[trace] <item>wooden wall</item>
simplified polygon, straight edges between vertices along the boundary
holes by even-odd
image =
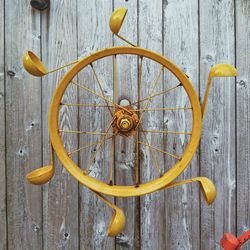
[[[49,249],[178,249],[220,249],[219,241],[224,232],[239,234],[250,227],[250,146],[250,0],[164,0],[160,1],[136,0],[52,0],[50,9],[40,12],[31,8],[28,0],[0,0],[0,249]],[[105,232],[111,213],[87,188],[80,186],[56,161],[56,174],[51,182],[41,187],[28,184],[24,178],[28,172],[49,162],[48,111],[53,91],[66,69],[41,79],[27,75],[20,61],[25,50],[32,50],[40,56],[49,69],[59,66],[102,48],[124,43],[112,37],[108,26],[109,16],[113,9],[121,6],[128,7],[128,15],[121,32],[127,38],[143,47],[162,53],[183,69],[190,78],[201,100],[204,93],[206,79],[210,67],[216,63],[227,62],[237,66],[239,75],[235,78],[215,79],[203,125],[203,132],[199,149],[188,169],[182,174],[181,178],[188,178],[201,175],[211,178],[215,183],[218,192],[216,201],[209,207],[201,196],[197,185],[189,185],[155,193],[140,198],[116,199],[116,203],[124,209],[127,217],[127,222],[124,233],[115,238],[106,237]],[[95,116],[77,118],[77,112],[66,108],[64,114],[65,118],[60,125],[68,129],[69,125],[89,128],[93,122],[98,127],[106,119],[99,114]],[[124,67],[118,66],[119,77],[129,83],[126,88],[117,90],[132,99],[134,93],[129,90],[138,77],[137,62],[125,61],[136,71],[123,74]],[[129,171],[124,169],[124,164],[130,165],[133,159],[116,156],[115,178],[125,183],[130,183]],[[161,119],[166,126],[169,118],[177,118],[171,114],[167,119],[164,115],[153,115],[145,122],[150,124],[150,119]],[[131,152],[132,149],[117,140],[116,145],[117,152]],[[78,93],[73,90],[65,96],[69,102],[78,97]],[[147,155],[140,162],[145,165],[151,164],[151,156]],[[75,137],[69,138],[71,144],[82,143]],[[112,74],[103,74],[107,82],[112,81]],[[100,65],[103,71],[108,70],[108,65],[104,62]],[[176,100],[162,100],[166,104],[176,104]],[[157,74],[157,68],[147,64],[153,73]],[[89,156],[84,154],[78,159],[79,163]],[[149,178],[154,177],[146,171],[142,177]],[[158,158],[162,165],[166,162],[166,158]],[[168,76],[163,75],[162,81],[168,81]],[[244,249],[250,249],[249,243]]]

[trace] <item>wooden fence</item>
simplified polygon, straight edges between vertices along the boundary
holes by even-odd
[[[0,0],[0,194],[0,249],[49,249],[188,249],[220,249],[219,241],[225,231],[239,234],[250,227],[250,159],[249,155],[250,135],[250,0],[125,0],[51,0],[50,9],[40,12],[31,8],[28,0]],[[48,112],[52,94],[65,70],[40,79],[28,75],[22,67],[21,58],[26,49],[35,51],[42,59],[49,69],[59,66],[102,48],[123,43],[112,36],[108,26],[109,17],[113,9],[121,6],[128,7],[128,14],[121,31],[124,36],[143,47],[159,52],[172,60],[188,74],[201,100],[203,96],[209,67],[217,63],[226,62],[237,66],[239,75],[235,78],[218,79],[214,82],[204,122],[200,147],[191,164],[181,176],[182,179],[202,175],[210,178],[214,181],[218,192],[216,201],[210,207],[205,203],[197,185],[188,185],[155,193],[139,198],[116,199],[116,203],[123,208],[127,217],[125,232],[117,238],[106,237],[106,227],[112,212],[84,187],[80,186],[57,162],[55,176],[51,182],[41,187],[28,184],[24,177],[28,172],[49,162]],[[65,117],[66,123],[87,126],[99,124],[98,117],[78,117],[68,116],[66,111]],[[125,159],[116,158],[116,177],[125,183],[130,181]],[[120,77],[129,85],[122,91],[131,99],[134,93],[128,90],[137,78],[137,74],[131,74],[128,68],[124,75],[123,68],[119,66]],[[151,163],[150,154],[140,162],[146,166]],[[76,91],[69,94],[70,101],[77,96]],[[149,119],[164,119],[164,117],[152,115]],[[170,104],[176,104],[178,100],[169,100]],[[111,75],[106,75],[107,81],[112,80]],[[119,143],[117,151],[124,150]],[[85,161],[86,152],[79,161]],[[156,74],[156,67],[151,67],[152,72]],[[108,65],[104,65],[102,71],[106,70]],[[163,164],[164,159],[158,158]]]

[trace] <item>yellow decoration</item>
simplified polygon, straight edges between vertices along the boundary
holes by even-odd
[[[54,174],[54,167],[52,165],[48,165],[34,170],[26,175],[27,180],[31,183],[35,185],[39,185],[47,183],[53,176]]]
[[[124,227],[125,227],[126,221],[125,216],[122,210],[123,209],[121,209],[109,201],[102,195],[100,193],[94,192],[100,199],[114,210],[113,213],[112,217],[109,224],[107,231],[107,235],[110,236],[114,237],[123,231]]]
[[[109,24],[111,32],[114,34],[122,40],[131,45],[135,47],[136,47],[136,45],[132,43],[120,35],[118,34],[125,18],[126,17],[127,9],[125,8],[117,8],[112,14],[110,18]]]
[[[199,183],[206,202],[210,205],[216,198],[216,189],[212,181],[205,177],[197,177],[186,180],[174,181],[187,167],[195,153],[199,144],[201,133],[202,124],[211,85],[212,78],[217,77],[237,76],[236,69],[230,64],[218,64],[211,68],[209,75],[203,102],[201,106],[197,95],[187,75],[171,61],[165,57],[150,50],[138,47],[118,34],[119,33],[127,12],[127,8],[119,8],[111,15],[109,24],[112,32],[118,37],[133,46],[121,46],[102,49],[86,57],[50,71],[44,65],[41,61],[33,52],[29,51],[23,57],[24,68],[32,75],[41,77],[70,65],[74,65],[63,77],[55,90],[50,107],[49,122],[49,129],[51,144],[51,164],[32,171],[26,177],[31,184],[39,185],[47,182],[54,176],[54,151],[63,166],[77,181],[91,190],[114,211],[107,232],[108,236],[115,236],[123,231],[125,224],[125,216],[122,210],[105,198],[102,194],[119,197],[128,197],[145,195],[157,191],[195,182]],[[59,110],[62,105],[66,106],[107,108],[111,116],[111,120],[107,128],[103,131],[64,130],[59,128]],[[139,61],[138,94],[138,101],[131,103],[124,99],[125,106],[117,104],[117,70],[116,59],[117,55],[133,55],[138,57]],[[134,185],[113,185],[113,164],[116,136],[121,136],[128,140],[135,142],[136,148],[135,171]],[[143,129],[143,117],[146,112],[168,111],[177,112],[180,110],[192,113],[192,131],[176,131]],[[181,135],[189,137],[189,141],[182,155],[177,155],[150,144],[146,133],[170,134],[172,136]],[[109,183],[99,180],[89,175],[89,171],[98,153],[106,141],[112,138],[112,152],[109,164]],[[106,57],[113,57],[113,96],[112,100],[106,96],[97,73],[92,63]],[[175,90],[179,87],[183,88],[188,97],[190,105],[186,107],[171,107],[149,108],[153,98]],[[149,148],[153,164],[159,176],[149,182],[141,182],[139,174],[139,144]],[[160,66],[159,71],[147,96],[141,99],[140,92],[142,86],[142,66],[144,57],[157,62]],[[63,96],[69,84],[101,99],[107,104],[63,103]],[[65,149],[61,136],[62,133],[70,133],[100,136],[99,141],[74,149],[69,152]],[[74,80],[80,71],[87,67],[91,67],[95,81],[99,88],[97,92]],[[155,90],[164,69],[170,71],[177,79],[179,83],[175,86],[158,92]],[[96,149],[84,170],[74,162],[72,155],[82,150],[90,149],[94,145]],[[163,173],[155,155],[156,151],[173,158],[176,162],[167,172]],[[142,141],[140,132],[146,139]]]
[[[41,77],[50,73],[52,73],[59,70],[76,63],[79,61],[77,60],[75,61],[63,66],[57,68],[49,71],[47,69],[45,66],[36,54],[31,51],[28,51],[24,54],[23,59],[23,65],[27,72],[34,76]]]
[[[232,77],[237,76],[237,71],[235,67],[229,64],[215,64],[210,70],[207,82],[204,98],[201,109],[202,113],[202,119],[204,116],[205,112],[209,94],[211,86],[212,80],[212,78],[217,77]]]
[[[29,51],[25,53],[23,57],[23,65],[26,70],[32,75],[37,76],[43,76],[47,74],[48,72],[48,71],[44,65],[40,60],[33,52]]]
[[[51,150],[50,154],[51,160],[51,164],[34,170],[30,172],[26,175],[26,179],[31,183],[35,185],[41,185],[47,183],[54,175],[55,170],[54,165],[54,153],[52,145],[51,146]]]
[[[127,9],[125,8],[118,8],[120,9],[116,9],[111,16],[110,19],[109,23],[110,29],[114,34],[118,34],[125,18],[127,11]]]
[[[201,113],[200,104],[196,93],[190,81],[180,69],[169,60],[159,54],[142,48],[125,46],[123,47],[117,47],[109,48],[96,52],[81,60],[75,65],[65,74],[57,88],[53,97],[50,107],[49,123],[50,137],[54,150],[62,164],[74,178],[75,178],[82,184],[97,192],[109,195],[122,197],[137,196],[147,194],[158,190],[170,183],[185,170],[192,158],[197,148],[199,142],[201,131]],[[73,79],[77,74],[77,73],[88,65],[95,61],[108,56],[116,55],[119,54],[133,54],[149,58],[159,63],[170,70],[178,78],[188,95],[192,106],[193,122],[192,134],[188,145],[180,161],[166,173],[161,177],[150,182],[144,183],[138,187],[132,186],[112,186],[83,173],[82,169],[77,166],[73,160],[69,157],[67,152],[63,145],[59,131],[58,122],[59,109],[64,92]]]
[[[169,184],[165,187],[163,188],[170,188],[178,186],[195,182],[199,182],[200,184],[201,190],[206,201],[209,204],[213,203],[214,199],[215,200],[217,192],[216,193],[216,189],[212,181],[209,179],[205,177],[198,177],[190,179],[180,181],[178,182],[173,182]]]

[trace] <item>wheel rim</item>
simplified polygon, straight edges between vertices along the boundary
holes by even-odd
[[[184,73],[180,69],[167,59],[156,53],[142,48],[134,47],[114,47],[99,51],[81,60],[68,71],[62,79],[56,90],[51,103],[50,110],[49,124],[50,136],[53,147],[61,163],[68,171],[68,172],[82,184],[93,190],[109,195],[123,197],[144,195],[145,194],[153,192],[162,188],[171,182],[185,170],[195,153],[199,142],[201,130],[201,114],[199,101],[195,91],[193,88],[191,83]],[[92,177],[84,174],[81,168],[77,166],[75,162],[69,157],[63,145],[60,135],[58,125],[59,109],[62,97],[66,89],[74,77],[80,71],[88,65],[99,59],[109,56],[115,55],[117,54],[129,54],[141,56],[148,58],[161,64],[175,75],[175,76],[182,84],[189,98],[192,108],[192,115],[193,119],[192,130],[192,134],[188,144],[184,152],[181,160],[177,162],[174,166],[161,177],[146,183],[141,184],[137,187],[133,186],[120,186],[116,185],[112,186],[107,184]]]

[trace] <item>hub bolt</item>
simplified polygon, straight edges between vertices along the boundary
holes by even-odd
[[[125,130],[130,128],[131,124],[129,120],[126,118],[122,118],[124,119],[121,119],[120,123],[120,127],[123,129],[125,129]]]

